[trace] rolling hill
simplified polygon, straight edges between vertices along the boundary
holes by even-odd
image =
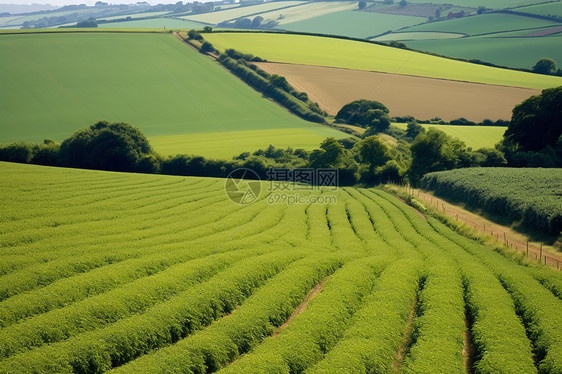
[[[262,96],[210,59],[194,51],[171,34],[147,33],[76,33],[0,35],[0,53],[11,58],[0,60],[0,78],[3,83],[0,89],[0,111],[3,115],[0,131],[0,142],[37,141],[49,138],[59,141],[69,136],[75,131],[101,120],[128,122],[137,126],[149,137],[213,133],[221,132],[230,135],[221,142],[222,154],[232,156],[272,144],[282,146],[289,145],[285,143],[276,144],[277,134],[281,139],[287,134],[298,137],[307,148],[315,148],[325,136],[327,128],[301,120]],[[174,153],[194,153],[176,141],[174,147],[167,146],[167,151]],[[197,148],[204,156],[215,157],[214,153]],[[336,137],[345,135],[332,130],[332,134]]]

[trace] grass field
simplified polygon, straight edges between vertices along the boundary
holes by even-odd
[[[511,221],[532,229],[547,233],[555,237],[559,236],[562,230],[562,178],[562,169],[518,168],[471,168],[426,174],[421,182],[422,188],[434,191],[440,196],[462,202],[469,206]]]
[[[168,30],[171,29],[201,29],[207,25],[200,23],[196,22],[187,20],[170,18],[162,17],[158,18],[142,20],[135,20],[122,22],[118,22],[104,23],[99,25],[100,28],[147,28],[162,29],[164,28]]]
[[[311,65],[326,66],[412,75],[446,79],[540,89],[562,85],[562,77],[554,77],[494,68],[452,60],[410,51],[355,41],[311,36],[251,33],[213,33],[205,36],[213,45],[221,50],[232,48],[248,53],[252,53],[270,61]]]
[[[484,14],[479,15],[450,20],[429,23],[408,28],[404,31],[421,31],[444,32],[462,33],[470,35],[475,35],[525,29],[531,29],[559,25],[558,23],[551,21],[528,17],[506,14]]]
[[[266,148],[269,144],[283,148],[291,147],[294,149],[299,148],[310,150],[317,148],[326,137],[344,138],[350,136],[326,126],[311,124],[309,126],[302,128],[243,131],[199,133],[195,134],[173,135],[154,136],[149,139],[152,146],[160,153],[164,155],[187,154],[194,154],[216,159],[230,159],[244,152],[252,152],[256,150]]]
[[[497,366],[514,373],[536,373],[531,346],[540,346],[544,353],[538,364],[544,372],[557,373],[562,367],[562,345],[560,341],[562,278],[559,272],[534,265],[522,266],[478,242],[463,238],[430,216],[425,218],[392,196],[377,189],[346,189],[297,192],[314,203],[295,204],[277,203],[276,193],[266,191],[267,182],[255,203],[243,206],[232,203],[224,192],[225,180],[100,172],[0,163],[0,197],[4,203],[0,216],[0,326],[0,371],[73,373],[119,373],[204,372],[241,373],[263,368],[268,372],[288,373],[291,367],[306,373],[349,372],[380,372],[395,365],[405,372],[463,373],[466,360],[475,359],[480,370],[491,373]],[[466,333],[479,342],[473,353]],[[416,338],[405,352],[404,342],[414,334]],[[522,321],[516,311],[526,313]]]
[[[558,1],[559,2],[554,2],[525,7],[516,8],[515,11],[533,14],[544,15],[553,15],[562,16],[562,2]]]
[[[434,125],[422,124],[423,128],[427,129],[432,127],[442,131],[451,136],[462,140],[469,147],[471,147],[475,150],[481,148],[493,148],[503,137],[506,127],[486,126],[465,126],[443,125]],[[393,123],[392,125],[405,130],[408,124],[402,123]]]
[[[383,33],[389,30],[393,30],[423,22],[425,22],[425,18],[394,15],[385,15],[376,13],[372,13],[351,11],[341,11],[301,21],[284,24],[278,27],[286,30],[330,34],[341,35],[359,38],[365,38]]]
[[[562,42],[562,35],[552,35],[554,36],[529,38],[522,37],[504,38],[496,38],[492,37],[482,38],[466,38],[450,40],[441,40],[437,41],[427,40],[413,41],[407,42],[407,45],[415,49],[437,53],[450,56],[468,58],[474,58],[504,66],[510,66],[529,69],[533,67],[537,60],[544,57],[548,57],[553,59],[558,62],[562,62],[562,49],[559,48]],[[562,84],[557,78],[551,77],[552,85],[558,86]],[[524,49],[525,53],[521,53]]]
[[[272,11],[260,14],[265,19],[271,19],[276,21],[280,24],[279,28],[284,28],[284,25],[289,23],[298,22],[335,13],[357,9],[357,2],[347,1],[332,1],[328,2],[310,2],[294,7]]]
[[[0,78],[3,84],[0,93],[0,111],[3,117],[0,126],[0,142],[25,141],[40,141],[45,138],[52,138],[59,141],[69,136],[75,131],[101,120],[128,122],[137,126],[148,136],[276,129],[303,129],[311,126],[265,98],[209,59],[197,53],[170,34],[123,34],[89,33],[85,34],[56,34],[6,35],[0,37],[0,53],[11,58],[0,60]],[[318,142],[315,137],[309,146],[316,146]],[[275,134],[265,145],[275,140]],[[239,153],[237,146],[232,152]]]
[[[451,4],[456,6],[478,8],[480,5],[489,9],[499,9],[512,8],[527,5],[542,3],[545,1],[543,0],[482,0],[478,1],[470,0],[431,0],[431,4]],[[427,3],[427,0],[412,0],[408,2],[415,4],[420,3]]]
[[[183,18],[194,21],[213,24],[217,24],[223,21],[231,20],[256,14],[271,11],[277,9],[303,4],[306,2],[301,1],[281,1],[277,2],[271,2],[263,4],[239,7],[201,14],[184,16]]]
[[[170,11],[161,11],[159,12],[149,12],[130,14],[122,15],[107,17],[100,18],[97,20],[111,20],[120,19],[124,18],[129,17],[132,19],[150,17],[157,17],[165,15],[170,13]]]
[[[370,40],[382,41],[386,41],[397,40],[401,41],[418,40],[431,40],[454,39],[466,36],[463,34],[455,33],[433,32],[395,32],[387,34],[372,39]]]

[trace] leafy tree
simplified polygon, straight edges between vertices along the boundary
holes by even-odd
[[[265,19],[261,16],[256,16],[253,20],[251,24],[251,27],[254,28],[258,28],[260,27],[262,22]]]
[[[472,155],[466,148],[465,143],[456,138],[452,138],[443,132],[431,127],[428,131],[417,136],[414,142],[411,146],[412,159],[412,163],[408,172],[410,181],[415,185],[420,180],[422,176],[428,172],[446,170],[462,167],[468,167],[472,165]]]
[[[533,72],[541,74],[552,74],[556,73],[557,69],[557,65],[555,61],[553,59],[547,58],[540,58],[532,68]]]
[[[485,13],[486,9],[484,6],[479,6],[477,11],[477,15],[478,13],[479,15]]]
[[[234,27],[239,28],[248,29],[252,27],[252,21],[248,18],[238,18],[234,23]]]
[[[377,101],[372,101],[364,99],[360,99],[344,105],[336,115],[336,119],[347,123],[366,127],[371,126],[373,119],[381,117],[378,112],[374,112],[374,110],[378,110],[385,114],[389,114],[389,109],[381,103]]]
[[[562,87],[547,89],[543,90],[541,94],[533,96],[516,106],[513,110],[511,121],[504,135],[504,139],[508,142],[518,145],[521,151],[539,151],[548,146],[554,146],[562,134]]]
[[[213,32],[212,31],[212,27],[208,26],[204,26],[206,27],[203,27],[203,31],[207,33]]]
[[[421,133],[425,132],[425,128],[419,124],[415,121],[408,122],[408,123],[406,131],[406,136],[412,139],[412,140],[416,138]]]
[[[403,7],[407,6],[408,2],[407,4],[407,0],[401,0],[399,3],[400,6]]]
[[[102,121],[77,132],[61,144],[58,156],[58,162],[59,166],[117,171],[137,171],[146,170],[148,161],[143,159],[151,156],[152,150],[147,139],[137,128],[125,123],[110,123]]]
[[[362,0],[358,2],[358,8],[361,9],[365,9],[367,5],[366,1],[364,0]]]
[[[272,74],[269,78],[270,83],[276,87],[281,89],[287,92],[291,92],[292,88],[289,84],[285,77],[276,74]]]
[[[310,155],[310,166],[317,168],[333,168],[338,167],[342,160],[344,156],[345,152],[345,148],[334,138],[328,138],[322,142],[319,149],[314,150]]]
[[[215,50],[215,49],[212,45],[212,44],[207,41],[204,41],[201,46],[200,51],[204,53],[208,53],[216,51]]]
[[[438,19],[441,17],[441,12],[442,12],[441,8],[437,8],[435,11],[435,18]]]
[[[202,40],[203,38],[200,34],[200,33],[193,29],[188,31],[188,39],[193,40]]]
[[[387,146],[376,136],[369,136],[362,140],[358,145],[359,153],[361,162],[369,165],[369,170],[371,174],[376,167],[384,165],[391,158],[389,150]]]

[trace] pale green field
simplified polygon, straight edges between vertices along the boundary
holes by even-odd
[[[160,17],[160,18],[127,21],[123,22],[116,22],[101,24],[98,27],[103,29],[108,28],[116,29],[117,28],[134,28],[157,29],[161,30],[168,29],[201,29],[206,25],[200,23],[181,19],[177,19]]]
[[[562,16],[562,2],[558,1],[557,2],[553,2],[526,7],[517,8],[516,11],[534,14],[543,15],[555,15]]]
[[[506,127],[489,126],[464,126],[442,125],[438,125],[422,124],[423,127],[427,129],[431,127],[442,131],[451,136],[462,140],[467,146],[474,149],[485,148],[491,148],[501,140],[506,129]],[[393,123],[393,125],[402,129],[405,130],[408,124],[403,123]]]
[[[483,6],[487,8],[496,9],[512,8],[532,4],[536,4],[544,2],[544,0],[431,0],[431,3],[436,4],[449,4],[457,6],[466,7],[478,8],[479,6]],[[428,0],[408,0],[409,3],[428,3]]]
[[[226,20],[231,20],[253,14],[266,12],[277,9],[302,4],[306,2],[301,1],[283,1],[279,2],[273,2],[250,6],[240,7],[213,12],[195,15],[180,17],[185,19],[212,24],[216,24]]]
[[[349,36],[359,38],[365,38],[386,32],[391,29],[396,29],[425,22],[425,18],[405,16],[389,14],[383,14],[345,10],[339,12],[327,14],[301,21],[284,24],[277,27],[287,30]]]
[[[280,28],[284,28],[285,24],[302,21],[342,11],[357,9],[357,2],[341,1],[331,1],[329,2],[318,2],[308,3],[295,7],[268,12],[260,14],[264,19],[271,19],[279,22]],[[341,20],[337,23],[345,23],[345,20]],[[280,15],[282,15],[283,19],[279,19]],[[330,26],[338,26],[332,23]]]
[[[562,77],[548,76],[490,67],[442,58],[421,53],[363,42],[313,36],[255,33],[212,33],[205,36],[218,50],[231,48],[256,55],[269,61],[324,66],[402,74],[445,79],[520,87],[542,89],[562,85]]]
[[[410,27],[404,31],[422,31],[445,32],[464,33],[470,35],[476,35],[526,29],[533,29],[550,26],[560,25],[554,21],[539,19],[530,17],[507,14],[484,14],[456,19],[436,22]]]
[[[111,20],[120,19],[124,18],[129,17],[132,19],[148,17],[156,17],[165,15],[170,13],[170,11],[162,11],[160,12],[148,12],[142,13],[128,14],[115,16],[100,18],[97,20]]]
[[[377,41],[390,41],[395,40],[399,41],[418,40],[434,40],[451,39],[455,39],[460,38],[465,36],[464,34],[456,33],[434,32],[394,32],[370,39]]]
[[[317,126],[311,125],[310,127],[285,129],[243,131],[219,132],[156,136],[149,138],[151,144],[156,151],[163,155],[188,154],[194,154],[217,159],[229,159],[244,152],[250,152],[266,148],[269,144],[283,148],[289,147],[310,150],[317,148],[324,139],[328,137],[343,138],[351,136],[325,126]]]

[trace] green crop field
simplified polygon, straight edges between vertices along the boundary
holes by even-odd
[[[449,56],[483,60],[503,66],[510,66],[529,69],[533,67],[537,60],[544,57],[548,57],[553,59],[559,63],[562,62],[562,49],[558,47],[562,44],[562,35],[555,35],[544,37],[508,37],[466,38],[446,40],[430,40],[408,41],[407,45],[415,49],[437,53]],[[557,78],[553,77],[549,77],[555,87],[562,84]],[[525,54],[520,52],[525,50]]]
[[[121,15],[108,17],[99,18],[98,20],[112,20],[125,18],[129,17],[132,19],[150,17],[157,17],[165,15],[170,13],[170,11],[162,11],[158,12],[151,12],[137,13]]]
[[[525,29],[532,29],[550,26],[556,26],[561,25],[556,22],[529,17],[506,14],[485,14],[444,21],[428,23],[407,28],[405,31],[422,31],[445,32],[462,33],[470,35],[475,35]]]
[[[497,9],[512,8],[527,5],[541,3],[545,0],[482,0],[478,1],[470,0],[431,0],[431,4],[449,4],[457,6],[465,7],[478,8],[480,5],[489,9]],[[428,3],[428,0],[410,0],[410,2],[414,4],[419,3]]]
[[[333,13],[301,21],[284,24],[278,27],[286,30],[295,31],[342,35],[360,38],[365,38],[383,33],[389,30],[393,30],[423,22],[425,22],[425,18],[384,14],[349,11],[340,11],[342,12]]]
[[[291,147],[295,149],[300,148],[307,150],[317,149],[321,142],[328,137],[342,138],[350,136],[347,134],[322,125],[310,124],[309,126],[301,128],[240,131],[200,133],[180,135],[167,135],[150,137],[150,144],[160,153],[164,155],[189,154],[201,155],[210,158],[229,159],[247,151],[253,151],[266,148],[269,144],[283,148]]]
[[[404,74],[464,81],[540,89],[562,85],[562,77],[554,77],[490,67],[447,59],[420,53],[363,42],[312,36],[253,33],[212,33],[205,36],[212,44],[220,50],[231,48],[262,57],[270,61],[334,67]]]
[[[395,32],[387,34],[372,39],[370,40],[380,41],[403,40],[401,41],[420,40],[431,40],[435,39],[439,40],[446,39],[455,39],[460,38],[466,36],[463,34],[453,33],[431,32]]]
[[[544,15],[553,15],[562,16],[562,2],[558,1],[559,2],[554,2],[525,7],[516,8],[515,11],[533,14]]]
[[[473,149],[486,148],[493,148],[493,146],[503,139],[503,135],[507,127],[491,126],[467,126],[445,125],[439,125],[421,124],[426,130],[431,127],[435,128],[444,132],[448,135],[462,140],[468,147],[472,147]],[[393,123],[392,125],[405,130],[408,125],[404,123]]]
[[[210,59],[199,54],[170,34],[123,34],[87,33],[0,35],[0,54],[9,57],[0,59],[0,111],[2,118],[0,125],[0,142],[27,141],[42,141],[45,137],[61,141],[79,129],[87,127],[100,120],[128,122],[137,126],[148,136],[199,134],[232,131],[257,131],[264,142],[263,147],[276,141],[275,132],[270,132],[272,138],[268,139],[261,130],[281,129],[297,131],[311,127],[310,123],[300,119],[263,97]],[[312,135],[310,146],[318,146],[318,138]],[[239,147],[235,146],[230,153],[239,154]]]
[[[466,359],[480,372],[538,373],[562,372],[562,299],[562,278],[560,272],[531,264],[523,266],[482,244],[459,235],[432,217],[422,218],[416,211],[381,190],[348,188],[298,191],[307,203],[288,204],[280,199],[282,194],[267,190],[268,183],[249,182],[264,189],[253,203],[241,206],[230,201],[225,194],[225,180],[91,171],[0,163],[0,197],[3,208],[0,212],[0,372],[113,373],[249,373],[346,373],[387,372],[394,367],[405,373],[464,373]],[[479,344],[470,345],[467,335]]]
[[[435,191],[438,195],[465,203],[469,206],[503,217],[529,228],[545,232],[556,237],[562,230],[562,176],[562,169],[544,169],[536,168],[532,169],[514,168],[470,168],[432,173],[425,175],[421,183],[423,188]]]
[[[282,8],[290,7],[306,3],[302,1],[279,1],[277,2],[271,2],[263,4],[248,6],[244,6],[222,10],[208,13],[184,16],[183,18],[199,22],[214,24],[217,24],[223,21],[236,19],[242,17],[250,16],[254,14],[258,14]]]
[[[160,30],[164,28],[168,30],[171,29],[201,29],[207,25],[200,23],[187,20],[161,17],[159,18],[141,20],[136,20],[120,22],[102,23],[97,27],[104,28],[143,28],[148,29],[152,28]]]

